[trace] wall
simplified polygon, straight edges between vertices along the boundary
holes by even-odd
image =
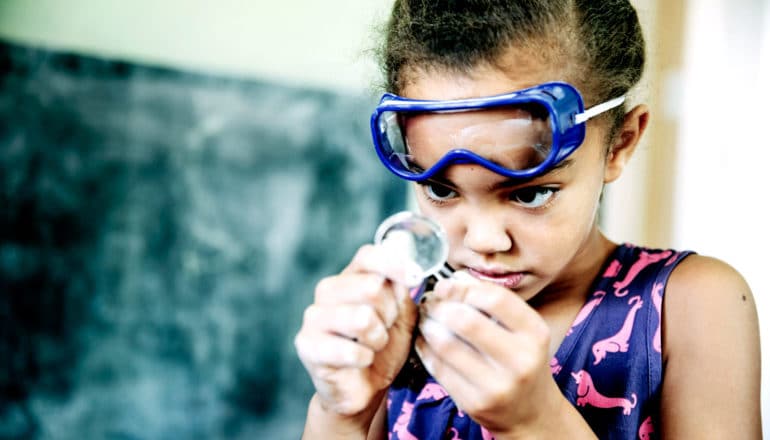
[[[298,438],[312,388],[291,343],[319,278],[340,270],[359,245],[371,241],[379,219],[404,207],[404,186],[390,177],[368,147],[368,99],[265,82],[196,74],[0,43],[0,294],[0,438],[255,438]]]
[[[141,0],[130,2],[118,0],[80,0],[74,1],[42,0],[31,2],[23,0],[2,0],[0,4],[0,36],[11,40],[152,64],[198,69],[318,87],[328,87],[360,93],[376,80],[376,69],[371,53],[377,26],[386,16],[389,0],[331,0],[322,2],[302,0],[225,0],[214,2],[199,0]]]
[[[770,281],[767,276],[767,251],[770,247],[770,215],[766,209],[767,165],[770,161],[770,141],[763,131],[767,124],[766,102],[770,102],[770,89],[766,80],[770,77],[770,1],[756,0],[702,0],[693,4],[687,15],[683,66],[679,83],[681,128],[675,144],[679,146],[673,197],[672,237],[674,245],[692,247],[704,254],[722,258],[742,272],[754,292],[759,314],[763,348],[763,417],[766,437],[770,437],[770,298]]]
[[[227,45],[205,47],[208,58],[194,58],[188,47],[191,37],[206,41],[204,29],[185,29],[179,40],[153,33],[132,43],[165,50],[188,48],[185,60],[137,56],[121,44],[141,33],[134,30],[190,25],[175,13],[185,8],[158,10],[151,1],[130,10],[115,3],[109,12],[92,1],[79,8],[59,3],[0,2],[0,34],[37,31],[9,38],[18,44],[0,43],[0,439],[80,438],[215,439],[263,438],[298,439],[312,388],[291,344],[318,279],[340,270],[358,246],[371,240],[378,221],[404,206],[404,187],[387,173],[370,150],[368,115],[373,104],[359,77],[355,87],[316,86],[342,66],[323,68],[320,56],[294,72],[318,65],[314,82],[285,77],[263,54],[253,53],[251,60],[270,70],[262,76],[222,64],[211,68],[206,63]],[[89,28],[95,33],[82,41],[99,47],[83,47],[75,37]],[[214,21],[211,35],[234,26]],[[222,13],[236,21],[236,8]],[[338,63],[347,65],[347,56],[339,55]]]

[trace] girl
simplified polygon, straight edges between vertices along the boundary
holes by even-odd
[[[409,297],[415,268],[380,246],[364,245],[340,274],[320,281],[294,344],[317,389],[309,405],[305,438],[475,439],[564,438],[760,438],[758,325],[751,291],[737,271],[718,260],[683,251],[649,249],[609,241],[598,228],[597,217],[603,186],[619,177],[647,126],[649,114],[645,105],[627,106],[624,98],[643,74],[644,44],[636,13],[627,0],[571,0],[445,1],[395,0],[382,53],[388,91],[371,118],[374,143],[381,160],[394,174],[415,182],[419,210],[445,227],[450,244],[449,266],[471,276],[438,281],[428,294]]]

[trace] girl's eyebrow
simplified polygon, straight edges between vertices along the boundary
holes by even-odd
[[[502,189],[508,189],[513,187],[524,186],[531,183],[536,180],[551,176],[558,173],[574,164],[574,160],[569,158],[563,160],[553,167],[547,172],[532,179],[527,180],[515,179],[506,179],[493,184],[489,187],[489,191],[496,191]]]
[[[435,176],[420,181],[417,183],[423,184],[430,183],[434,183],[442,185],[447,187],[454,188],[459,188],[455,184],[448,179],[445,178],[440,176]]]
[[[452,182],[444,177],[435,175],[432,177],[418,181],[416,183],[423,185],[430,182],[446,186],[448,187],[457,188],[457,186]],[[418,173],[421,173],[425,171],[425,169],[418,165],[413,160],[407,159],[411,170]]]

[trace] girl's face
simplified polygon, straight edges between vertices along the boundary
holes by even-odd
[[[601,251],[606,242],[598,231],[596,220],[604,176],[606,130],[600,122],[588,121],[585,143],[556,168],[535,179],[524,183],[512,181],[481,166],[469,164],[451,165],[443,174],[431,180],[415,184],[417,202],[422,212],[439,222],[446,228],[450,243],[449,263],[456,269],[465,269],[478,278],[504,285],[528,300],[545,289],[562,292],[566,289],[577,289],[591,281],[597,270],[585,270],[599,264],[605,258]],[[418,77],[401,92],[406,97],[417,99],[454,99],[494,95],[530,87],[554,79],[543,76],[542,71],[523,72],[514,79],[499,70],[479,68],[467,76],[435,73]],[[434,122],[410,132],[410,138],[418,140],[421,154],[435,160],[454,147],[451,135],[443,129],[466,116],[454,114],[442,122],[439,115]],[[467,114],[473,127],[495,126],[500,114],[475,112]],[[472,135],[474,141],[484,144],[485,134],[477,130]],[[495,144],[494,135],[490,135],[487,145]]]

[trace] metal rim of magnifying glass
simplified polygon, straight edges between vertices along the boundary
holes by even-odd
[[[427,225],[432,232],[437,236],[441,247],[439,253],[441,257],[434,265],[428,268],[424,269],[424,278],[431,276],[443,268],[447,260],[449,251],[446,233],[442,226],[429,218],[411,211],[403,211],[392,215],[384,220],[377,228],[374,239],[377,244],[381,243],[387,233],[397,224],[407,222],[418,222]]]

